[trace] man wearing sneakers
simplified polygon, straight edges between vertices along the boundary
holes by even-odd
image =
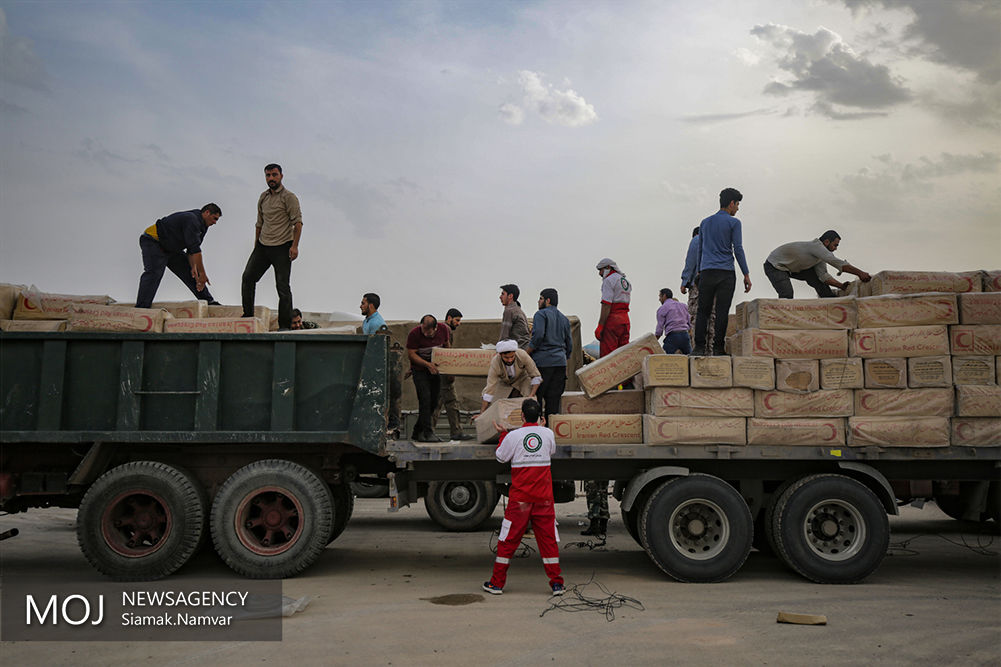
[[[491,579],[481,586],[487,592],[498,596],[503,592],[510,560],[520,544],[527,527],[531,523],[553,595],[563,595],[564,585],[559,563],[558,544],[550,462],[556,447],[553,431],[540,424],[541,406],[535,399],[526,399],[520,406],[525,422],[522,427],[509,432],[494,424],[501,436],[496,452],[496,459],[503,463],[510,462],[512,475],[509,498],[497,545],[497,553]]]

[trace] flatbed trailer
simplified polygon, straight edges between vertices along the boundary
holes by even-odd
[[[493,444],[423,443],[386,439],[389,344],[386,336],[271,334],[0,333],[0,509],[11,513],[44,506],[78,507],[77,538],[93,567],[115,579],[154,579],[175,572],[208,538],[225,562],[238,573],[255,578],[292,577],[313,563],[348,524],[354,502],[349,483],[358,478],[386,480],[392,510],[423,499],[431,517],[448,530],[474,530],[492,514],[510,471],[495,461]],[[879,567],[889,542],[888,514],[896,514],[898,503],[934,497],[957,516],[998,521],[1001,443],[991,447],[871,447],[781,446],[559,445],[551,467],[561,501],[568,481],[587,479],[612,479],[626,529],[665,573],[681,581],[721,581],[737,572],[753,546],[774,551],[793,569],[817,583],[859,582]]]

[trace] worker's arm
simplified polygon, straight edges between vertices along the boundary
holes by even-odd
[[[289,252],[290,260],[295,260],[298,255],[298,249],[302,228],[302,223],[301,222],[294,224],[293,231],[293,240]]]
[[[201,291],[206,284],[211,284],[206,274],[205,269],[203,264],[202,253],[200,253],[188,254],[188,259],[191,270],[191,276],[195,279],[197,290]]]
[[[416,349],[408,348],[407,350],[409,359],[411,363],[411,367],[420,367],[424,368],[434,375],[438,375],[438,369],[436,365],[421,358]]]
[[[843,272],[847,272],[857,276],[861,282],[869,282],[871,279],[871,275],[868,273],[846,262],[842,269]]]
[[[598,324],[594,332],[595,338],[600,340],[604,327],[611,310],[611,303],[602,301]]]

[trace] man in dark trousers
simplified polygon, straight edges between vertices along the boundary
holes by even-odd
[[[433,417],[435,425],[443,407],[450,426],[450,440],[462,441],[474,439],[474,436],[463,433],[458,399],[455,389],[455,376],[441,374],[441,387],[438,407],[435,411]],[[450,330],[449,341],[449,347],[454,347],[454,333],[460,325],[463,315],[458,309],[453,307],[446,312],[445,323]]]
[[[283,172],[280,165],[272,163],[267,165],[264,170],[268,189],[261,194],[258,202],[254,249],[247,262],[242,278],[242,301],[244,318],[253,316],[255,301],[256,284],[268,269],[273,267],[278,295],[278,323],[280,331],[291,329],[292,311],[292,295],[290,287],[291,263],[298,257],[302,223],[302,217],[298,197],[282,185]]]
[[[137,308],[150,308],[160,284],[165,268],[169,268],[184,283],[197,299],[216,304],[207,287],[210,283],[205,270],[201,249],[201,244],[210,226],[217,223],[222,214],[220,207],[214,203],[208,203],[200,209],[177,212],[158,220],[144,231],[139,240],[142,255],[144,270],[140,278],[136,303]]]
[[[556,448],[555,437],[551,429],[544,426],[544,420],[540,421],[541,407],[533,398],[522,401],[521,410],[525,422],[522,427],[508,432],[494,422],[494,426],[501,436],[495,455],[498,462],[511,464],[511,482],[508,501],[497,544],[497,552],[491,579],[482,585],[483,590],[494,595],[502,595],[511,558],[520,544],[527,527],[531,522],[545,571],[549,579],[551,595],[564,595],[564,581],[561,575],[550,462]]]
[[[421,442],[438,442],[441,440],[433,433],[434,421],[434,413],[439,403],[441,382],[438,368],[432,361],[432,348],[437,347],[450,347],[450,331],[448,326],[438,322],[434,316],[428,314],[422,317],[420,324],[409,332],[406,343],[406,347],[411,366],[413,380],[419,404],[419,416],[412,433],[412,439]]]
[[[534,315],[531,341],[527,350],[541,373],[542,380],[536,396],[541,399],[546,419],[560,412],[562,394],[565,390],[567,361],[573,351],[570,321],[557,309],[558,293],[555,288],[547,288],[541,291],[538,303],[538,310]]]
[[[700,250],[698,276],[699,302],[695,326],[694,356],[724,355],[724,344],[729,312],[736,284],[734,258],[738,263],[743,274],[744,293],[751,291],[751,282],[742,244],[741,220],[734,217],[742,200],[742,194],[734,188],[727,188],[721,191],[719,198],[720,211],[702,220],[698,237]],[[707,349],[707,331],[710,314],[715,310],[715,326],[712,349]]]

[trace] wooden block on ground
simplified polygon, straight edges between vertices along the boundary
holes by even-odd
[[[813,329],[830,330],[856,328],[856,309],[854,296],[818,299],[755,299],[747,303],[744,310],[745,328],[757,328],[765,330],[809,330]]]
[[[746,444],[745,418],[739,417],[659,417],[651,415],[643,415],[643,436],[645,444],[704,445],[720,444],[741,445]]]
[[[952,446],[976,446],[997,447],[1001,442],[1001,418],[979,417],[955,417],[951,419],[952,435]]]
[[[854,412],[852,390],[845,389],[837,390],[822,390],[806,394],[797,394],[780,391],[754,391],[754,418],[815,417],[819,418],[851,416]]]
[[[855,416],[935,416],[950,417],[954,412],[954,392],[951,388],[880,389],[855,389],[854,412]]]
[[[951,387],[953,383],[952,366],[952,356],[938,356],[936,357],[926,357],[908,358],[907,363],[908,387],[912,388],[933,387]]]
[[[849,428],[847,436],[847,446],[920,447],[943,447],[950,445],[950,431],[949,418],[943,417],[859,417],[849,417]]]
[[[592,399],[587,398],[583,392],[566,392],[561,396],[560,414],[640,414],[644,412],[646,403],[644,390],[621,390],[619,391],[609,391]]]
[[[693,416],[754,416],[753,390],[745,388],[671,388],[657,387],[647,390],[647,413],[657,416],[672,417]]]
[[[864,359],[864,388],[889,388],[902,389],[907,387],[907,358],[891,358],[887,359]]]
[[[731,359],[729,356],[715,356],[709,357],[701,356],[687,357],[690,365],[690,387],[731,387],[733,383]]]
[[[827,625],[827,618],[825,615],[792,613],[788,612],[779,612],[777,618],[777,623],[783,623],[803,625]]]
[[[642,358],[642,382],[644,387],[659,386],[689,386],[689,357],[682,355],[652,354]]]
[[[446,348],[434,347],[432,351],[432,362],[438,366],[439,372],[446,375],[461,376],[487,376],[492,359],[497,354],[495,350],[474,348]]]
[[[553,430],[558,444],[639,444],[643,442],[642,415],[599,415],[577,414],[575,415],[551,415],[549,427]]]
[[[949,329],[951,348],[951,355],[1001,355],[1001,325],[953,325]]]
[[[856,329],[851,333],[852,345],[852,356],[871,358],[936,356],[950,354],[948,328],[944,325],[930,325],[928,326],[898,327],[887,327],[868,329]]]
[[[642,361],[645,356],[664,352],[657,339],[652,334],[648,333],[639,338],[588,365],[581,367],[576,371],[576,375],[585,394],[592,398],[629,380],[642,371]]]
[[[733,386],[764,390],[770,390],[775,388],[776,376],[774,359],[767,357],[745,357],[735,356],[731,358],[733,378]]]
[[[962,385],[956,387],[956,416],[963,417],[1001,417],[1001,386],[995,385]]]
[[[775,363],[775,375],[776,381],[775,386],[777,390],[794,393],[805,393],[814,392],[820,389],[819,360],[794,359],[790,360],[778,359]]]
[[[849,389],[860,388],[864,386],[863,362],[861,358],[848,357],[839,359],[819,359],[820,373],[820,385],[822,389]]]
[[[827,330],[783,330],[768,331],[749,327],[735,335],[732,346],[734,354],[738,356],[759,356],[790,359],[796,358],[803,359],[842,358],[848,356],[848,333],[844,330],[833,331]]]
[[[845,445],[845,419],[840,416],[830,418],[788,418],[774,419],[752,418],[747,420],[747,445],[800,446],[828,446]]]

